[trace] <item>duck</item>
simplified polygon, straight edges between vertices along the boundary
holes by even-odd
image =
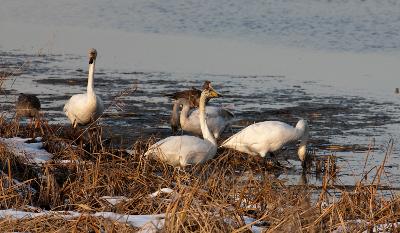
[[[199,107],[199,121],[202,131],[203,139],[195,136],[186,135],[176,136],[171,136],[161,140],[150,146],[144,155],[146,157],[155,157],[173,166],[184,167],[190,165],[200,164],[212,159],[216,155],[217,149],[217,142],[215,138],[207,125],[206,110],[205,111],[206,99],[217,98],[221,96],[219,93],[214,90],[210,83],[202,92],[200,96]]]
[[[256,156],[258,155],[264,158],[268,153],[272,153],[280,149],[285,145],[290,143],[294,143],[300,140],[300,142],[297,153],[304,169],[307,153],[307,142],[309,138],[309,128],[306,120],[300,118],[295,127],[280,121],[267,121],[255,123],[248,126],[230,137],[223,142],[220,147],[233,149],[247,154]]]
[[[188,99],[190,103],[190,107],[193,108],[197,108],[199,105],[199,101],[201,94],[202,91],[194,87],[190,88],[192,89],[177,92],[168,94],[165,94],[165,96],[170,98],[174,100],[174,102],[170,120],[170,124],[173,134],[175,134],[178,130],[180,126],[179,117],[179,104],[175,101],[182,98]],[[203,84],[202,89],[207,88],[210,83],[210,81],[206,80]],[[207,105],[208,100],[207,98],[206,103]]]
[[[231,123],[234,117],[234,114],[228,110],[222,107],[212,106],[206,106],[205,110],[206,114],[207,121],[207,125],[215,138],[218,139],[224,131]],[[196,110],[190,112],[190,102],[186,99],[182,98],[175,101],[175,104],[182,105],[182,109],[180,115],[180,125],[183,131],[188,132],[195,135],[202,135],[201,124],[200,126],[199,116],[200,114],[199,109],[194,109]],[[179,109],[173,109],[176,111],[173,115],[179,115]]]
[[[63,110],[74,128],[78,125],[86,125],[94,121],[100,117],[104,110],[104,105],[102,99],[95,93],[94,86],[94,79],[95,65],[97,54],[96,49],[92,48],[89,51],[89,67],[88,78],[87,89],[86,93],[73,95],[66,103]]]
[[[34,119],[35,121],[40,118],[40,114],[41,106],[40,101],[36,95],[32,94],[28,94],[20,93],[17,100],[15,107],[16,111],[16,118],[18,122],[21,117],[27,117],[31,119],[31,123]],[[35,128],[36,127],[36,123],[35,124]]]

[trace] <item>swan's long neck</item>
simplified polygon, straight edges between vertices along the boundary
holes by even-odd
[[[87,93],[89,96],[93,96],[95,95],[94,88],[94,77],[95,65],[95,61],[93,60],[94,61],[90,64],[89,65],[88,80],[87,89]]]
[[[212,143],[213,145],[217,146],[217,143],[215,138],[208,128],[206,120],[206,96],[202,93],[200,98],[199,105],[199,114],[200,124],[203,136],[203,139],[208,141]]]
[[[184,102],[183,104],[182,102],[183,106],[183,107],[181,111],[180,117],[179,121],[180,119],[181,128],[182,126],[182,129],[188,120],[188,118],[190,107],[189,103]]]
[[[175,132],[178,128],[179,122],[179,104],[180,104],[178,100],[174,101],[173,107],[171,115],[170,123],[173,131]]]
[[[298,133],[298,139],[300,139],[300,144],[298,150],[298,154],[299,158],[302,162],[305,161],[307,152],[306,149],[307,144],[309,137],[309,131],[308,126],[306,122],[299,127],[300,126],[296,126],[296,129]]]

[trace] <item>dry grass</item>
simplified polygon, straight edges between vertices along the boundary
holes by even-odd
[[[379,182],[385,163],[376,171],[376,178],[372,183],[361,182],[350,188],[334,187],[335,169],[334,157],[312,165],[321,170],[323,178],[322,188],[305,185],[289,186],[274,177],[274,170],[260,159],[229,150],[218,150],[218,157],[203,165],[184,169],[177,169],[155,160],[149,160],[142,157],[148,146],[157,139],[150,137],[133,142],[130,149],[134,152],[130,156],[124,149],[117,147],[118,143],[105,138],[102,126],[93,125],[89,130],[73,130],[69,127],[47,124],[43,121],[41,130],[17,125],[0,117],[0,134],[4,137],[20,136],[29,137],[43,135],[46,149],[54,155],[54,159],[41,167],[29,165],[19,157],[14,156],[5,146],[0,146],[0,162],[2,173],[0,185],[0,203],[1,209],[15,208],[21,210],[34,207],[47,210],[62,211],[78,211],[84,213],[81,217],[68,219],[56,215],[16,220],[8,218],[0,220],[3,231],[43,232],[134,232],[138,230],[129,225],[88,215],[95,212],[104,211],[133,215],[166,213],[165,225],[161,232],[249,232],[252,225],[261,226],[268,232],[328,232],[339,228],[346,232],[356,232],[370,229],[376,224],[400,222],[400,200],[398,196],[384,197],[379,191]],[[129,198],[114,206],[104,200],[101,196],[124,196]],[[150,197],[151,193],[166,187],[173,189],[174,193]],[[246,224],[244,216],[252,217],[257,221]],[[62,160],[70,160],[70,163],[61,163]],[[399,231],[399,227],[388,231]]]

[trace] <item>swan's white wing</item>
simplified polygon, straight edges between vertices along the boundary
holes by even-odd
[[[296,135],[296,130],[291,126],[285,123],[277,121],[266,121],[253,124],[245,128],[229,138],[222,143],[221,147],[226,147],[238,150],[246,153],[253,154],[257,153],[263,156],[268,152],[272,152],[279,149],[286,143],[292,140]]]
[[[74,95],[68,100],[63,109],[66,115],[72,124],[74,124],[75,121],[80,121],[81,116],[80,116],[82,111],[84,111],[83,105],[84,107],[87,101],[87,95],[85,94],[77,94],[75,95]]]
[[[88,104],[88,98],[87,94],[76,94],[71,97],[67,102],[64,107],[64,111],[67,116],[73,125],[75,122],[84,125],[89,123],[93,119],[95,119],[101,115],[104,110],[104,106],[102,101],[100,97],[96,95],[96,105],[92,105]]]
[[[75,111],[73,110],[77,108],[78,108],[86,103],[87,99],[87,95],[85,94],[75,94],[77,95],[73,95],[67,102],[64,107],[64,112],[70,111],[69,112]]]
[[[216,151],[216,147],[208,141],[201,139],[197,137],[184,135],[185,136],[174,136],[168,137],[158,142],[151,146],[145,154],[145,156],[150,156],[148,155],[156,156],[160,159],[165,161],[171,165],[176,166],[184,166],[192,164],[202,163],[215,156]]]

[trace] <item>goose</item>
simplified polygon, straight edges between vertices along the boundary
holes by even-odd
[[[41,105],[39,100],[36,95],[20,93],[20,94],[17,100],[15,108],[16,108],[16,118],[18,122],[21,117],[29,117],[31,120],[35,119],[35,121],[40,118],[40,116],[39,112],[41,109]],[[35,127],[36,127],[36,123],[35,122]]]
[[[148,151],[143,156],[148,156],[157,157],[162,160],[173,166],[179,166],[184,167],[188,165],[192,165],[202,163],[214,157],[217,151],[217,143],[215,138],[208,128],[205,109],[205,103],[207,98],[216,98],[221,96],[217,93],[210,85],[205,89],[203,90],[200,97],[199,108],[200,112],[199,119],[203,136],[203,139],[195,136],[184,135],[180,136],[171,136],[161,140],[149,147]]]
[[[231,122],[234,117],[234,114],[228,110],[221,107],[211,106],[206,106],[205,110],[206,114],[207,121],[207,125],[215,138],[218,139],[222,133],[228,126]],[[201,125],[199,119],[199,109],[195,109],[194,111],[190,112],[190,104],[188,100],[182,98],[175,101],[174,105],[183,105],[180,115],[180,124],[183,131],[189,132],[196,135],[202,135]],[[179,109],[174,107],[174,111],[173,115],[179,115]]]
[[[95,63],[97,55],[97,51],[93,48],[89,50],[89,67],[87,88],[87,92],[83,94],[77,94],[72,96],[67,102],[64,107],[64,111],[71,123],[74,128],[78,125],[86,125],[91,122],[97,119],[102,114],[104,110],[104,106],[102,101],[100,97],[95,94],[94,87],[94,79]]]
[[[183,98],[188,99],[190,102],[190,108],[194,108],[199,106],[199,102],[200,96],[202,91],[196,88],[192,87],[192,89],[188,90],[181,91],[169,94],[165,94],[165,96],[172,98],[173,100],[176,100]],[[178,104],[174,101],[174,103],[170,121],[171,128],[174,134],[177,131],[180,126],[179,117],[179,104]],[[203,89],[207,88],[210,83],[211,82],[206,80],[203,84],[202,89]],[[207,98],[206,103],[207,105],[208,100]],[[178,114],[175,113],[178,112]]]
[[[257,155],[265,157],[267,153],[272,153],[280,149],[286,144],[296,142],[301,140],[298,150],[298,155],[303,167],[305,166],[306,154],[306,145],[309,137],[309,133],[307,121],[303,119],[300,119],[294,128],[293,127],[283,122],[277,121],[269,121],[259,122],[248,126],[223,142],[220,147],[230,148],[241,152],[256,156]]]

